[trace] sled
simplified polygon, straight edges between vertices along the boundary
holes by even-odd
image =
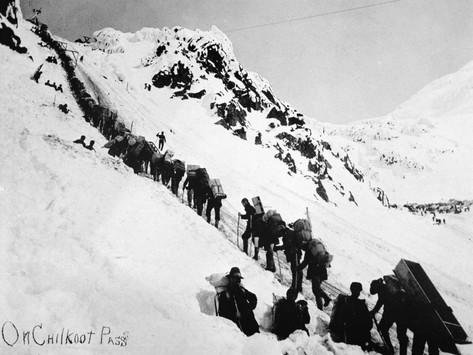
[[[257,197],[253,197],[252,200],[254,207],[256,211],[256,215],[262,215],[265,213],[264,210],[263,206],[261,202],[261,200],[259,196],[255,196]]]
[[[402,286],[410,297],[415,301],[428,306],[429,309],[424,316],[427,323],[432,324],[435,331],[435,338],[438,340],[439,348],[444,352],[455,354],[460,354],[456,344],[469,344],[466,333],[454,315],[452,310],[445,302],[419,263],[401,259],[395,268],[394,272]]]
[[[219,179],[210,179],[210,187],[212,191],[213,196],[215,197],[219,197],[223,199],[224,199],[227,197],[223,190],[223,188]]]

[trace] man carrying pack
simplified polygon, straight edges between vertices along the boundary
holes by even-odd
[[[194,186],[194,201],[198,216],[202,216],[203,207],[209,195],[210,195],[209,178],[206,168],[199,168],[196,172],[196,178]]]
[[[257,304],[257,299],[256,295],[249,291],[241,285],[241,281],[243,278],[238,267],[232,267],[229,273],[226,277],[228,280],[228,285],[225,291],[218,294],[218,315],[226,318],[238,325],[242,332],[249,336],[259,332],[259,326],[255,319],[253,312]]]
[[[173,161],[173,173],[171,179],[171,190],[177,197],[178,195],[178,190],[180,182],[182,179],[184,175],[185,171],[185,163],[180,160],[177,159]]]
[[[312,281],[312,290],[316,299],[317,307],[321,310],[329,305],[331,298],[322,290],[321,286],[322,282],[328,279],[327,266],[330,262],[330,258],[328,253],[325,250],[317,251],[321,246],[324,250],[322,243],[316,239],[314,239],[307,244],[303,261],[297,269],[302,271],[308,265],[307,275],[306,278]]]
[[[310,323],[310,316],[308,311],[307,302],[303,300],[296,302],[298,292],[292,288],[289,288],[286,293],[286,297],[279,300],[275,305],[275,310],[274,327],[273,331],[277,336],[279,341],[285,339],[296,330],[299,329],[305,331],[309,336],[309,333],[305,325]]]
[[[373,322],[365,301],[358,298],[362,290],[362,285],[358,282],[353,282],[350,286],[351,296],[344,296],[343,300],[339,297],[337,300],[337,308],[341,317],[342,329],[345,336],[345,341],[347,344],[358,345],[364,350],[369,350],[369,346],[371,342],[370,336],[370,332]]]
[[[252,234],[253,230],[253,220],[256,213],[256,211],[254,207],[250,204],[247,198],[243,198],[241,202],[245,210],[245,214],[243,214],[243,215],[239,213],[239,217],[242,219],[247,220],[247,224],[245,232],[242,234],[243,246],[243,250],[248,256],[248,241]]]
[[[389,336],[389,330],[395,322],[399,344],[399,355],[407,355],[408,340],[407,333],[407,296],[396,281],[393,276],[387,276],[386,279],[389,283],[382,278],[372,281],[370,285],[370,291],[371,295],[378,294],[378,300],[375,306],[371,312],[372,317],[384,306],[383,316],[379,324],[380,332],[383,337],[389,352],[394,353],[394,349]]]
[[[215,227],[218,228],[218,226],[220,219],[220,210],[222,206],[222,201],[223,197],[221,196],[214,196],[213,193],[210,193],[209,196],[207,203],[206,212],[207,222],[211,224],[211,212],[213,208],[215,211]]]
[[[292,278],[291,288],[298,292],[302,292],[302,279],[303,275],[302,271],[298,269],[302,255],[302,252],[296,236],[296,232],[288,227],[287,226],[283,232],[283,243],[281,246],[277,245],[274,247],[274,251],[284,250],[286,256],[286,260],[290,263]]]
[[[191,175],[188,173],[183,185],[183,190],[187,188],[187,194],[188,206],[192,208],[196,207],[194,191],[196,180],[197,179],[195,175]]]

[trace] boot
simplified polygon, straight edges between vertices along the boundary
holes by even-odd
[[[254,255],[253,259],[257,261],[259,260],[259,254],[258,256],[259,252],[259,248],[257,247],[255,247],[254,250]]]
[[[243,252],[248,255],[248,239],[243,239]]]
[[[215,222],[215,226],[218,230],[219,220],[216,220]]]
[[[276,272],[276,268],[275,267],[273,254],[272,249],[268,249],[266,252],[266,270],[273,272]]]

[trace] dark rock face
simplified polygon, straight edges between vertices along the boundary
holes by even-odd
[[[207,47],[203,55],[198,59],[204,66],[207,71],[221,76],[224,71],[225,66],[224,65],[224,58],[221,52],[221,47],[216,44]]]
[[[239,103],[233,100],[228,103],[217,104],[217,115],[223,119],[216,123],[221,124],[226,128],[235,127],[238,123],[243,126],[246,126],[246,120],[247,112],[243,109]]]
[[[275,107],[273,107],[270,111],[267,116],[267,118],[274,118],[278,120],[282,125],[287,125],[288,122],[287,121],[286,114],[280,110],[279,110]]]
[[[162,88],[165,87],[170,86],[172,82],[172,78],[171,75],[169,71],[161,71],[159,72],[153,76],[152,81],[153,85],[158,88]]]
[[[306,158],[311,159],[317,156],[317,147],[308,136],[305,140],[299,139],[301,138],[297,139],[290,134],[286,132],[282,132],[275,137],[282,140],[283,140],[288,147],[292,149],[297,150]]]
[[[343,160],[344,161],[344,165],[347,170],[359,181],[363,182],[364,181],[364,177],[362,173],[357,169],[356,169],[354,165],[349,158],[348,155],[346,155]]]
[[[165,45],[161,45],[157,47],[156,52],[156,56],[159,57],[164,53],[165,53],[166,49],[166,46]]]
[[[329,202],[329,199],[326,191],[323,185],[320,181],[318,181],[318,185],[316,189],[317,194],[321,197],[324,201]]]
[[[182,62],[178,62],[172,66],[171,70],[162,70],[153,76],[152,81],[153,85],[159,88],[170,86],[172,88],[186,89],[187,90],[191,87],[193,80],[193,75],[189,68],[185,66]]]

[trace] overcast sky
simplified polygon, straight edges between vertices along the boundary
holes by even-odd
[[[179,25],[190,28],[209,29],[213,23],[227,34],[233,43],[236,55],[244,67],[259,73],[270,81],[277,95],[306,114],[323,121],[342,122],[378,116],[389,112],[424,86],[439,77],[454,71],[473,59],[473,0],[401,0],[380,6],[333,14],[338,10],[385,2],[384,0],[128,0],[21,0],[25,16],[31,15],[31,8],[42,8],[41,20],[47,23],[54,33],[71,40],[104,27],[112,27],[124,31],[135,31],[143,27],[158,27]],[[238,31],[232,30],[261,24],[278,22],[277,24]],[[307,17],[325,13],[333,13],[298,21],[282,22],[288,19]]]

